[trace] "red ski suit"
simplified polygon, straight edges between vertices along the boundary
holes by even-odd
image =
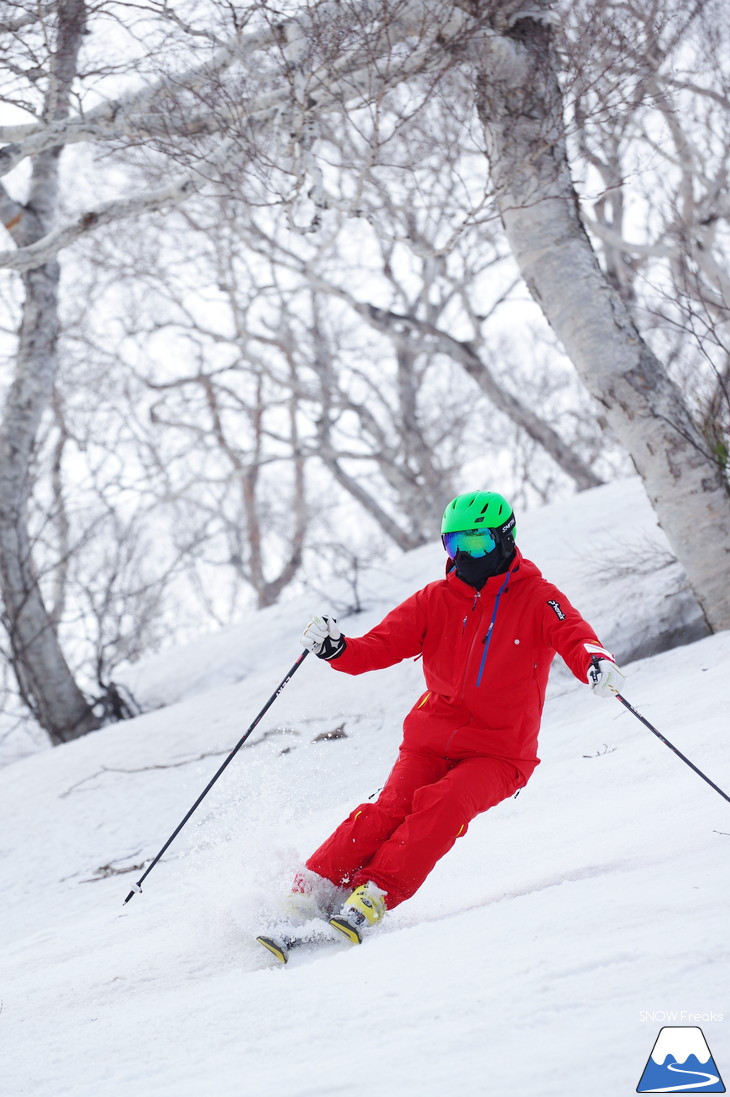
[[[377,800],[359,805],[308,860],[306,866],[339,885],[357,887],[370,879],[387,893],[387,908],[393,908],[417,891],[435,864],[467,829],[470,820],[524,786],[538,762],[537,740],[550,665],[557,651],[578,679],[585,682],[593,655],[611,659],[592,630],[562,592],[543,578],[538,568],[518,551],[508,572],[489,579],[479,592],[450,571],[445,579],[428,584],[389,613],[382,622],[360,638],[348,638],[345,650],[330,666],[349,675],[387,667],[407,658],[422,656],[427,689],[406,716],[398,760]]]

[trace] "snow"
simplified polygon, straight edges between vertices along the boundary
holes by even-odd
[[[14,763],[0,772],[0,880],[3,895],[0,1012],[2,1097],[111,1097],[125,1091],[145,1097],[328,1097],[366,1086],[387,1097],[509,1093],[511,1097],[613,1097],[634,1092],[661,1025],[660,1011],[697,1011],[719,1072],[730,1073],[727,912],[730,806],[615,701],[599,701],[556,660],[541,733],[541,764],[524,792],[477,819],[413,899],[396,909],[361,947],[334,944],[296,953],[279,969],[252,939],[296,867],[350,809],[381,785],[394,759],[402,717],[422,688],[420,663],[349,679],[310,657],[302,665],[137,896],[122,906],[130,887],[195,800],[299,654],[298,637],[310,613],[328,608],[302,599],[255,614],[239,626],[129,669],[128,685],[149,711],[136,719]],[[727,683],[730,632],[699,639],[701,619],[674,566],[651,567],[663,540],[638,482],[630,479],[526,515],[518,525],[521,547],[586,615],[628,672],[625,694],[632,704],[715,782],[730,792]],[[357,635],[444,567],[440,546],[430,546],[369,572],[364,585],[365,612],[340,624]],[[634,654],[671,634],[695,641],[642,659]],[[342,727],[345,738],[321,738]]]

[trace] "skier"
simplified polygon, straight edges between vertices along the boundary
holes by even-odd
[[[301,644],[341,673],[357,674],[390,666],[404,659],[422,656],[426,688],[406,717],[398,758],[376,801],[361,803],[309,858],[294,882],[288,909],[302,919],[322,917],[354,943],[361,942],[362,932],[415,893],[437,862],[467,830],[470,821],[524,786],[538,763],[537,739],[550,665],[557,651],[577,678],[590,684],[596,696],[611,697],[622,689],[623,675],[592,629],[560,590],[543,578],[536,565],[523,557],[515,542],[516,529],[513,509],[504,497],[488,490],[457,495],[445,509],[441,530],[447,556],[446,575],[413,594],[361,638],[344,637],[332,616],[315,616],[305,629]]]

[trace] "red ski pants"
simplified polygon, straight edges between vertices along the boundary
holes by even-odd
[[[360,804],[307,861],[307,867],[338,885],[355,888],[371,880],[387,893],[387,908],[392,909],[414,894],[424,881],[436,863],[466,831],[470,820],[514,793],[525,780],[512,764],[492,757],[474,756],[456,761],[402,747],[397,761],[377,801]]]

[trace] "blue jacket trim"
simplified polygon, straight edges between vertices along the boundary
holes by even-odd
[[[483,641],[484,649],[476,681],[476,686],[480,687],[488,651],[490,645],[495,621],[501,596],[505,589],[512,574],[508,571],[502,584],[497,594],[492,615],[488,629]]]

